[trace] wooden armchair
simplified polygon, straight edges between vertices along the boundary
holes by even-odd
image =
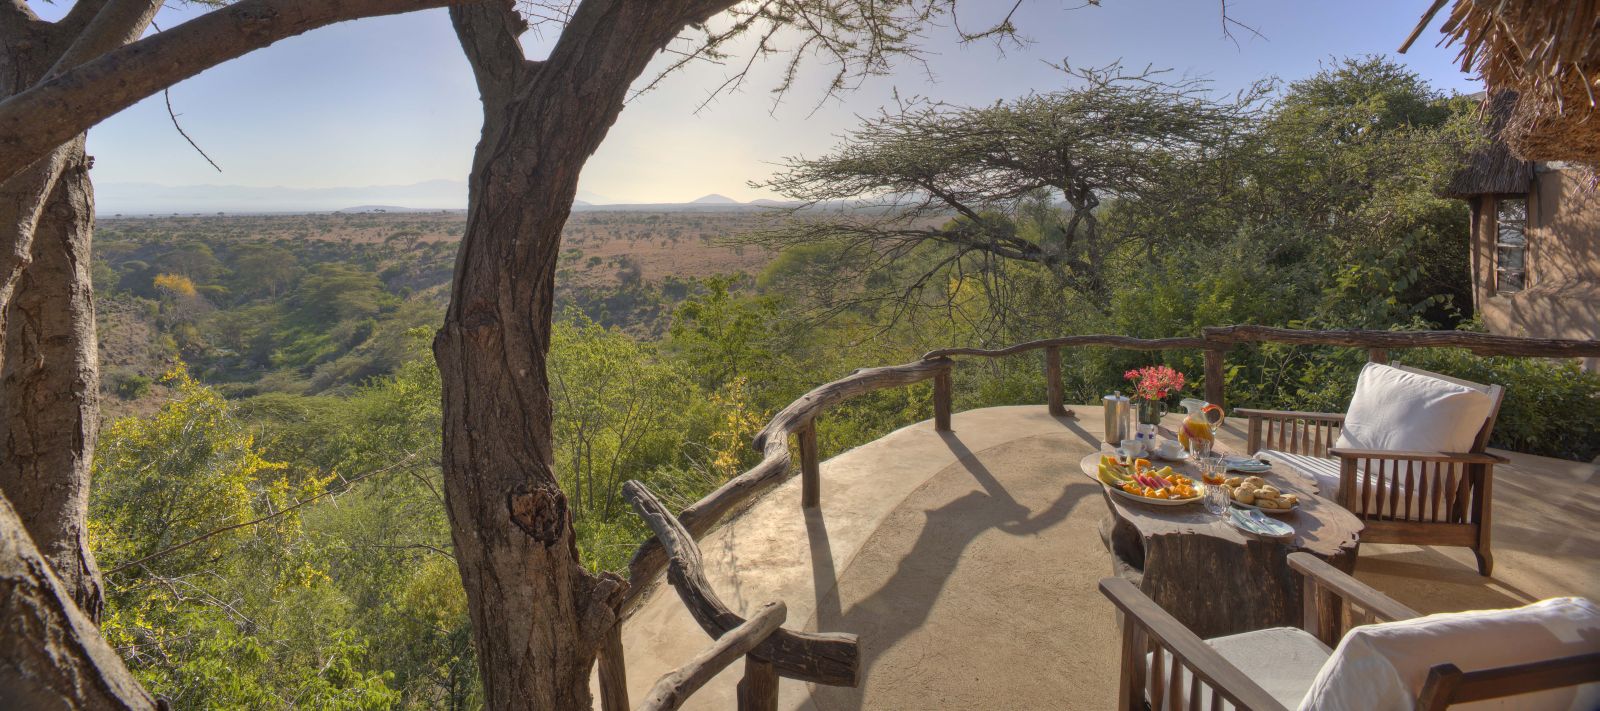
[[[1317,480],[1322,494],[1363,519],[1362,541],[1469,547],[1474,551],[1480,575],[1489,576],[1494,566],[1490,545],[1491,489],[1494,465],[1508,460],[1485,452],[1505,392],[1501,386],[1479,384],[1404,366],[1400,369],[1479,390],[1490,397],[1492,405],[1470,452],[1428,452],[1344,449],[1334,446],[1344,425],[1344,414],[1238,409],[1233,414],[1248,417],[1247,447],[1250,454],[1267,451],[1274,464],[1285,464]]]
[[[1122,711],[1221,710],[1226,704],[1251,711],[1288,711],[1297,707],[1340,638],[1355,625],[1415,618],[1416,612],[1303,551],[1289,555],[1290,566],[1304,577],[1304,620],[1301,629],[1262,630],[1203,641],[1125,579],[1113,577],[1100,580],[1099,589],[1123,613],[1123,640],[1117,709]],[[1440,711],[1452,705],[1600,681],[1599,653],[1539,660],[1513,666],[1464,672],[1451,663],[1434,664],[1415,701],[1417,711]]]

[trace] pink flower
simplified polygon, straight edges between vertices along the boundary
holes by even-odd
[[[1147,400],[1161,400],[1182,389],[1186,381],[1183,374],[1167,366],[1151,366],[1127,371],[1123,378],[1133,381],[1136,395]]]

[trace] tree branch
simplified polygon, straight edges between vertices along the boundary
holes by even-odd
[[[242,0],[155,35],[113,50],[0,102],[0,180],[11,177],[59,145],[130,105],[211,67],[292,36],[336,22],[468,3],[475,0]]]
[[[157,709],[157,702],[145,691],[85,614],[78,608],[31,539],[9,501],[0,492],[0,622],[0,634],[7,642],[0,646],[0,700],[16,708]]]
[[[522,69],[530,64],[523,52],[519,38],[528,28],[514,4],[507,0],[453,7],[449,13],[459,41],[473,71],[481,96],[486,100],[505,101],[513,93]]]
[[[130,43],[142,36],[162,4],[161,0],[110,0],[75,38],[62,55],[45,75],[46,80],[79,65]]]

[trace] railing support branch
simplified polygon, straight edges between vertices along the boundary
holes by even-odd
[[[621,637],[621,622],[619,621],[606,634],[601,646],[598,663],[599,669],[598,674],[603,711],[625,711],[630,708],[628,696],[625,659]]]
[[[952,431],[951,419],[952,409],[952,368],[946,367],[937,374],[934,379],[934,415],[936,431]]]
[[[737,707],[738,711],[776,711],[778,698],[778,675],[773,665],[754,656],[746,655],[745,660],[745,673],[737,688],[738,700]]]
[[[1224,376],[1226,348],[1208,348],[1204,352],[1204,381],[1205,398],[1208,402],[1225,407],[1225,387]]]
[[[819,506],[820,498],[820,475],[819,456],[815,420],[813,419],[801,427],[797,433],[802,479],[802,508],[815,508]]]
[[[1063,387],[1061,369],[1060,347],[1050,346],[1044,349],[1045,371],[1047,391],[1047,408],[1050,415],[1055,416],[1065,416],[1069,414],[1063,402]]]

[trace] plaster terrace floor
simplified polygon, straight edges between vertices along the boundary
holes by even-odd
[[[1103,416],[1098,406],[1075,406],[1076,418],[1052,418],[1042,405],[988,408],[955,414],[952,432],[938,433],[926,420],[834,457],[821,465],[821,507],[802,511],[798,477],[791,478],[700,540],[709,579],[721,598],[741,615],[773,599],[788,604],[787,628],[856,633],[862,648],[862,684],[854,689],[815,686],[783,679],[779,704],[782,709],[1105,709],[1114,703],[1119,634],[1111,607],[1095,587],[1112,570],[1097,529],[1107,510],[1098,484],[1079,473],[1078,461],[1099,447]],[[1495,450],[1513,461],[1495,469],[1493,531],[1496,570],[1492,580],[1478,577],[1468,550],[1364,543],[1356,576],[1422,613],[1513,606],[1560,594],[1600,598],[1600,466]],[[658,678],[711,643],[668,585],[658,583],[624,625],[623,637],[631,701],[638,702]],[[742,665],[736,663],[689,700],[688,709],[732,709]],[[1220,428],[1219,441],[1231,451],[1242,451],[1245,421],[1239,417]]]

